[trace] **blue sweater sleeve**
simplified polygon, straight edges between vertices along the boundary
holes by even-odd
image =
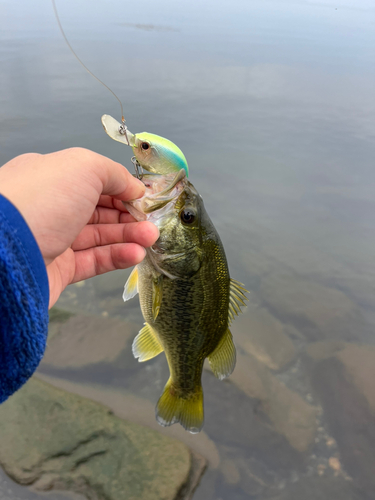
[[[45,265],[41,253],[34,237],[24,219],[15,207],[4,197],[0,195],[0,404],[23,385],[34,372],[43,356],[45,348],[48,328],[48,314],[49,292],[48,279]]]

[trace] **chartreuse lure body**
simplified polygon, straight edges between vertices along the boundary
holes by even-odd
[[[101,120],[105,131],[112,139],[132,147],[135,158],[141,167],[151,173],[165,175],[172,173],[176,173],[183,169],[188,177],[189,172],[187,162],[185,157],[181,150],[175,144],[169,140],[160,136],[146,132],[133,134],[122,124],[109,115],[103,115]]]

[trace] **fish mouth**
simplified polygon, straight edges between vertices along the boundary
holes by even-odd
[[[140,199],[134,200],[127,202],[123,202],[129,212],[137,221],[148,220],[153,213],[164,208],[168,209],[167,205],[177,200],[184,188],[184,182],[180,182],[186,179],[186,171],[182,169],[171,179],[171,174],[162,176],[157,174],[145,175],[142,180],[146,187],[146,194]],[[170,178],[172,181],[168,182]]]
[[[172,193],[172,196],[169,196],[174,189],[186,176],[186,171],[182,168],[175,176],[171,183],[165,188],[161,191],[152,195],[144,197],[143,201],[145,205],[143,210],[145,214],[151,213],[164,207],[169,203],[173,201],[176,197],[176,193]]]

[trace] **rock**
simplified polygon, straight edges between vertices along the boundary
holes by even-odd
[[[274,476],[288,473],[289,468],[303,468],[304,454],[314,440],[315,428],[315,419],[310,416],[315,414],[315,409],[298,398],[296,405],[293,400],[287,399],[290,391],[275,379],[264,365],[254,358],[255,362],[269,374],[271,378],[268,382],[272,389],[286,390],[281,396],[281,402],[286,394],[285,405],[289,404],[293,407],[286,412],[280,403],[280,399],[276,403],[276,408],[280,413],[276,412],[272,402],[276,395],[270,392],[254,369],[247,371],[241,369],[243,376],[235,376],[235,381],[231,380],[238,368],[227,381],[218,381],[211,373],[205,372],[203,382],[205,402],[205,425],[204,429],[208,436],[219,446],[220,456],[237,460],[240,450],[247,450],[250,456],[244,455],[245,460],[255,457],[261,471],[260,478],[267,484],[269,473]],[[220,452],[223,448],[236,451],[229,456],[227,452]],[[296,416],[297,411],[301,402],[303,404],[301,413]],[[287,420],[290,415],[292,419],[290,425]],[[247,362],[249,357],[245,356]]]
[[[240,345],[243,349],[273,370],[279,370],[289,364],[295,356],[296,352],[293,343],[290,339],[284,332],[284,328],[282,323],[271,315],[265,308],[250,304],[246,311],[237,318],[231,328],[236,344]]]
[[[11,479],[0,467],[0,500],[87,500],[84,496],[76,493],[64,491],[50,493],[40,492],[35,491],[30,488],[18,484]]]
[[[69,320],[75,314],[71,312],[54,306],[49,311],[48,339],[48,343],[47,344],[51,342],[54,337],[58,332],[62,324]]]
[[[96,363],[110,363],[115,361],[121,353],[133,339],[139,331],[139,325],[115,319],[85,315],[63,316],[61,310],[56,318],[56,313],[49,328],[48,344],[42,365],[51,365],[55,368],[79,368]],[[64,320],[60,321],[61,316]]]
[[[100,404],[60,390],[36,379],[31,379],[25,386],[0,407],[0,463],[11,478],[22,484],[33,485],[36,489],[45,490],[55,489],[72,491],[83,494],[88,498],[98,500],[138,500],[142,498],[149,500],[172,500],[181,498],[181,492],[189,499],[206,465],[200,460],[196,461],[185,445],[141,426],[121,420]]]
[[[320,400],[324,410],[324,417],[330,426],[330,432],[336,441],[340,455],[340,461],[345,470],[352,478],[354,483],[366,498],[372,498],[375,490],[375,477],[374,473],[375,455],[375,389],[374,385],[375,373],[375,346],[362,346],[351,344],[342,344],[332,351],[332,345],[328,344],[327,350],[332,356],[321,355],[317,357],[316,352],[324,352],[322,342],[317,346],[311,346],[307,352],[313,364],[312,369],[312,383],[315,391]],[[311,352],[316,356],[311,358]]]
[[[119,390],[112,387],[80,384],[38,373],[37,378],[45,381],[54,386],[74,394],[82,396],[98,402],[109,408],[117,416],[121,418],[150,428],[162,434],[178,440],[182,442],[197,454],[204,457],[211,469],[217,468],[220,463],[219,451],[214,443],[207,435],[204,430],[200,432],[198,440],[196,436],[185,431],[180,425],[176,425],[169,427],[161,427],[157,422],[155,418],[155,404],[148,400],[137,396],[125,390]]]
[[[227,457],[221,464],[220,469],[223,475],[224,483],[220,492],[224,498],[232,498],[234,491],[242,490],[246,494],[246,498],[261,495],[270,488],[274,488],[279,478],[277,473],[268,469],[266,464],[262,464],[254,457],[245,450],[233,450],[222,448],[221,450]]]
[[[262,500],[334,500],[338,499],[343,500],[363,500],[358,491],[355,490],[349,481],[342,478],[338,478],[329,476],[304,477],[294,483],[288,485],[281,491],[272,493],[263,497]]]
[[[68,311],[58,308],[55,306],[49,310],[49,324],[56,323],[62,323],[66,322],[69,318],[73,316],[74,314]]]
[[[339,350],[336,354],[336,358],[344,365],[347,378],[349,378],[358,392],[364,396],[374,416],[375,416],[375,388],[374,384],[375,376],[375,346],[368,346],[348,345],[343,349]]]
[[[320,342],[316,342],[308,345],[306,349],[306,353],[312,360],[316,361],[320,361],[324,359],[327,359],[331,357],[337,352],[343,349],[347,344],[342,341],[322,341]]]
[[[287,323],[289,322],[301,330],[306,337],[312,340],[332,339],[349,340],[359,337],[361,328],[365,329],[369,326],[364,324],[360,309],[341,291],[317,283],[309,279],[299,277],[292,274],[270,274],[262,278],[260,289],[260,295],[266,304],[275,315]]]
[[[272,423],[276,431],[285,436],[288,441],[293,448],[300,452],[306,452],[313,443],[317,428],[316,418],[317,416],[317,409],[303,400],[299,395],[288,388],[273,375],[264,364],[258,361],[255,357],[238,353],[236,369],[234,371],[229,380],[236,384],[237,387],[251,398],[255,398],[259,400],[259,408],[265,413]]]
[[[341,472],[341,465],[340,461],[337,457],[333,456],[329,458],[328,463],[329,467],[335,471],[335,473],[337,473]]]
[[[234,460],[226,459],[221,464],[221,465],[220,469],[223,475],[225,482],[232,485],[238,484],[241,478],[239,469],[236,464]]]

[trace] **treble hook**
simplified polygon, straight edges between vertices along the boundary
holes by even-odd
[[[132,162],[135,168],[136,177],[140,180],[142,180],[144,174],[142,166],[139,163],[135,156],[134,155],[131,159]]]

